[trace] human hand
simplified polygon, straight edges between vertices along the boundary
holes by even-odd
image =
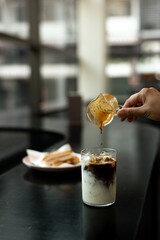
[[[117,116],[121,119],[119,120],[124,121],[126,119],[130,122],[134,121],[132,120],[137,120],[139,116],[143,116],[150,119],[160,121],[160,92],[154,88],[144,88],[139,92],[130,96],[131,97],[127,99],[122,109],[118,111]]]

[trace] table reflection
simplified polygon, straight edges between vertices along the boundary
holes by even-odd
[[[24,177],[25,181],[30,182],[30,183],[43,186],[44,185],[52,186],[69,185],[73,184],[78,183],[81,181],[81,175],[80,168],[78,169],[68,171],[56,172],[47,172],[32,170],[26,171],[26,174],[25,172]]]
[[[114,204],[113,206],[99,208],[95,207],[91,207],[84,204],[82,209],[83,231],[83,235],[84,233],[85,240],[95,240],[100,239],[98,240],[105,239],[112,239],[112,240],[116,239],[116,215],[115,208]]]

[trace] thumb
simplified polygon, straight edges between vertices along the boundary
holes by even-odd
[[[122,119],[129,118],[131,119],[135,117],[142,116],[143,116],[145,111],[144,110],[143,106],[139,107],[125,108],[122,108],[122,109],[118,111],[117,116]]]

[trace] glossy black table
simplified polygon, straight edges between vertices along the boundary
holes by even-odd
[[[117,149],[118,153],[117,159],[118,163],[117,176],[117,198],[116,202],[113,206],[102,208],[89,207],[83,204],[81,198],[81,174],[80,169],[68,172],[44,172],[32,170],[21,164],[0,175],[0,235],[2,240],[21,240],[19,239],[28,240],[48,240],[52,239],[61,240],[65,239],[69,240],[116,239],[136,239],[140,223],[149,184],[159,145],[159,130],[150,126],[137,123],[122,123],[115,119],[109,126],[104,129],[103,136],[103,142],[104,146]],[[87,122],[81,127],[68,127],[68,137],[67,141],[71,143],[75,151],[80,151],[83,147],[96,146],[100,144],[101,138],[98,129],[93,125]]]
[[[57,132],[43,130],[30,128],[12,128],[6,127],[8,128],[0,128],[0,174],[6,171],[16,165],[20,163],[22,158],[26,152],[27,151],[25,150],[30,148],[35,150],[42,151],[47,148],[54,145],[56,148],[56,144],[61,141],[65,140],[65,136],[64,135]]]

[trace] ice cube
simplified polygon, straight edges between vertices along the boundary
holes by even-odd
[[[100,156],[107,156],[109,154],[105,151],[102,151],[100,154]]]

